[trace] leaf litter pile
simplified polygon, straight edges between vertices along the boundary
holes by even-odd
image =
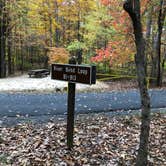
[[[94,166],[101,165],[101,166],[108,165],[134,165],[135,159],[137,152],[139,140],[140,118],[138,115],[114,117],[110,116],[107,114],[90,114],[86,115],[77,115],[75,123],[74,142],[74,147],[72,151],[69,151],[66,146],[66,122],[63,120],[52,121],[42,125],[27,124],[22,124],[12,127],[0,127],[0,165],[10,165],[14,166],[27,165],[29,166],[34,165],[48,166],[73,165],[83,165],[87,166],[90,165]],[[158,165],[162,166],[166,165],[166,114],[153,114],[151,120],[150,143],[150,152],[148,157],[149,165]]]

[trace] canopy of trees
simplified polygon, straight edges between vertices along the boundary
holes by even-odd
[[[32,68],[43,66],[43,62],[47,63],[47,48],[50,47],[66,48],[71,54],[77,57],[77,63],[95,63],[98,65],[102,65],[108,68],[125,65],[134,61],[134,55],[136,50],[134,44],[133,28],[132,28],[129,17],[123,9],[123,2],[119,0],[92,0],[90,1],[84,0],[14,0],[0,0],[0,47],[0,78],[12,74],[17,70],[23,71]],[[161,85],[162,75],[164,70],[166,57],[165,30],[166,20],[165,22],[166,6],[164,0],[143,0],[141,3],[141,11],[143,30],[143,34],[146,40],[146,55],[148,66],[148,74],[151,79],[151,83],[155,85]]]

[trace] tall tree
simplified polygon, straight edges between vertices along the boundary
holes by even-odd
[[[6,11],[5,13],[6,9],[6,0],[0,0],[0,78],[6,77],[6,65],[5,61],[6,55]]]
[[[161,77],[162,79],[161,74],[161,37],[162,35],[164,22],[166,14],[166,1],[164,0],[160,0],[159,11],[157,26],[158,25],[157,39],[157,43],[156,52],[158,59],[158,63],[157,78],[157,86],[161,86],[162,82]]]
[[[7,39],[6,46],[7,62],[8,70],[8,75],[14,74],[14,64],[13,47],[13,43],[14,45],[13,38],[13,29],[16,25],[17,24],[15,19],[14,18],[15,13],[14,15],[15,11],[16,12],[14,9],[14,7],[16,3],[16,1],[10,0],[8,0],[6,6],[6,22],[7,30],[6,35]]]
[[[138,153],[136,161],[136,166],[146,166],[148,163],[148,143],[149,139],[150,123],[150,99],[148,93],[146,77],[146,68],[145,49],[145,41],[143,37],[142,30],[141,18],[140,13],[140,1],[138,0],[127,0],[124,2],[124,6],[123,6],[125,10],[129,15],[132,21],[134,30],[135,42],[137,52],[135,56],[135,61],[137,70],[137,74],[139,86],[140,93],[141,97],[142,109],[142,120],[141,124],[140,143]]]
[[[151,15],[147,19],[147,41],[148,49],[149,47],[151,51],[148,51],[150,56],[151,56],[151,78],[152,76],[151,84],[155,86],[161,86],[162,84],[162,73],[163,73],[161,68],[163,63],[164,57],[164,51],[161,50],[164,50],[162,44],[162,39],[165,39],[163,31],[164,31],[164,25],[166,13],[166,1],[162,0],[158,0],[158,1],[153,0],[149,6],[150,6],[147,12]]]

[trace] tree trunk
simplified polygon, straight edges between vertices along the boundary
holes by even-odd
[[[146,58],[151,60],[151,64],[152,64],[153,58],[150,48],[151,46],[151,39],[150,39],[152,32],[152,15],[153,7],[149,7],[151,8],[148,10],[146,21],[146,46],[145,50],[146,54],[145,52]],[[150,82],[151,84],[152,80],[150,77]],[[152,68],[150,68],[151,70],[152,72]],[[153,65],[150,66],[152,67]]]
[[[9,29],[8,31],[7,35],[8,33],[7,38],[7,49],[8,63],[8,75],[9,75],[13,74],[12,65],[12,43],[13,45],[12,38],[12,33]],[[10,23],[10,22],[8,19],[9,23],[8,21],[8,27]]]
[[[58,3],[59,2],[55,1],[55,19],[57,26],[56,24],[55,33],[55,46],[58,47],[59,47],[59,41],[60,35],[60,31],[57,25],[58,25],[59,21],[59,14]]]
[[[164,49],[164,55],[162,63],[161,76],[161,80],[163,80],[164,69],[166,58],[166,46]],[[162,87],[162,83],[161,81],[161,85]]]
[[[19,49],[20,57],[21,65],[20,63],[21,74],[25,73],[24,72],[24,61],[23,48],[23,44],[22,37],[20,34],[19,39],[19,46],[20,44]]]
[[[8,74],[11,75],[12,73],[12,60],[11,56],[12,58],[11,51],[11,47],[12,43],[10,37],[8,37],[8,50],[7,48],[8,54],[7,52],[8,58]]]
[[[148,42],[151,35],[152,19],[152,11],[153,9],[152,6],[148,12],[147,20],[146,25],[146,36],[147,42]]]
[[[162,0],[160,0],[160,4],[157,6],[159,7],[159,11],[157,23],[157,31],[152,40],[153,40],[152,46],[153,50],[152,55],[152,64],[151,77],[156,79],[152,79],[151,82],[151,84],[157,86],[161,86],[162,84],[162,73],[161,69],[162,63],[161,46],[161,42],[162,34],[163,27],[166,13],[166,7],[165,9],[166,1]]]
[[[2,78],[6,77],[6,69],[5,56],[6,54],[5,52],[6,48],[5,50],[6,46],[6,24],[5,13],[5,9],[6,1],[2,0],[0,2],[0,78]]]
[[[150,76],[151,78],[150,83],[152,86],[156,86],[157,70],[157,60],[155,56],[153,56],[151,63],[152,67],[151,65],[151,71]],[[153,54],[153,53],[152,52],[152,54]]]
[[[6,49],[7,57],[7,61],[8,75],[11,75],[12,73],[12,54],[11,56],[12,52],[11,53],[12,45],[12,31],[11,20],[12,22],[10,12],[11,12],[10,10],[10,6],[8,3],[8,6],[6,12],[6,35],[5,33],[6,39]],[[9,3],[11,2],[7,2]]]
[[[124,4],[124,8],[131,18],[132,20],[134,31],[135,40],[136,48],[137,52],[135,56],[135,60],[137,72],[137,75],[139,87],[141,99],[142,109],[141,131],[140,136],[140,141],[137,158],[136,161],[136,166],[146,166],[148,162],[148,158],[147,160],[148,154],[148,145],[150,126],[150,99],[148,93],[146,77],[146,66],[145,47],[145,43],[142,32],[141,18],[140,15],[140,1],[138,0],[126,0]]]
[[[166,3],[164,0],[160,0],[160,6],[159,6],[160,8],[158,18],[158,42],[156,50],[157,55],[158,59],[157,63],[158,62],[157,78],[157,86],[161,86],[162,82],[161,77],[162,79],[161,72],[161,41],[162,31],[164,23],[166,12],[165,2]]]
[[[53,44],[53,36],[52,23],[52,19],[50,15],[49,20],[49,26],[50,40],[50,45],[52,48]]]
[[[48,17],[50,18],[48,18],[49,22],[49,46],[52,47],[53,47],[53,30],[52,26],[53,24],[52,20],[52,16],[50,13]],[[48,8],[51,9],[51,6],[49,1],[47,1]]]

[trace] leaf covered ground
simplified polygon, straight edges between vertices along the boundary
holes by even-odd
[[[86,166],[90,165],[95,166],[99,165],[103,166],[129,165],[134,165],[136,155],[139,141],[140,119],[139,115],[114,117],[107,114],[90,114],[86,115],[77,115],[75,124],[74,147],[72,151],[69,151],[66,146],[66,124],[65,120],[50,121],[49,123],[41,125],[29,124],[31,123],[22,124],[12,127],[0,127],[0,165],[4,166],[5,165],[19,166],[23,165],[32,166],[34,165],[39,166],[54,166],[67,165],[71,166],[78,165],[82,165]],[[149,165],[157,165],[162,166],[166,165],[166,115],[164,114],[153,114],[151,120],[150,144]]]

